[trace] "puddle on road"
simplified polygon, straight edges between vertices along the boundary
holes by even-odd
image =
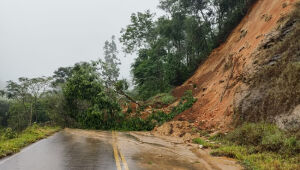
[[[140,163],[138,165],[144,169],[155,170],[159,169],[166,170],[174,169],[179,170],[198,170],[200,169],[205,170],[206,168],[205,166],[196,161],[182,160],[179,159],[170,155],[160,155],[156,153],[141,152],[132,156],[132,159]]]

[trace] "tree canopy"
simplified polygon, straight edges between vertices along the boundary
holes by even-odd
[[[126,28],[122,29],[120,41],[123,44],[125,53],[130,53],[137,52],[138,56],[132,66],[132,72],[134,77],[134,81],[136,85],[141,98],[146,99],[158,93],[167,92],[173,87],[181,84],[194,73],[201,62],[203,62],[213,49],[225,40],[231,31],[239,22],[246,13],[250,6],[255,0],[161,0],[159,6],[166,14],[155,19],[155,15],[149,11],[134,13],[131,17],[131,23]]]

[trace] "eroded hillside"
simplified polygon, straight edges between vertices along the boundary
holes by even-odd
[[[288,37],[294,36],[295,44],[294,50],[295,58],[299,52],[299,43],[295,36],[297,36],[297,27],[299,22],[299,18],[295,17],[296,13],[293,19],[290,15],[295,8],[296,0],[259,0],[252,8],[246,16],[241,22],[233,31],[225,43],[213,51],[204,64],[202,64],[191,78],[186,81],[183,85],[176,88],[173,92],[173,96],[180,97],[187,90],[192,90],[197,100],[193,107],[187,110],[175,118],[177,120],[185,120],[191,122],[196,126],[203,129],[218,130],[227,130],[240,121],[256,121],[267,120],[274,121],[274,115],[270,114],[256,114],[252,112],[264,112],[266,101],[270,101],[266,108],[275,106],[274,111],[281,107],[280,101],[272,100],[272,95],[268,94],[267,90],[272,88],[267,87],[267,84],[257,78],[263,72],[270,69],[270,67],[278,67],[279,72],[269,72],[268,77],[275,76],[271,81],[278,83],[276,76],[279,77],[282,72],[285,68],[289,67],[288,64],[278,66],[282,59],[289,63],[294,59],[285,60],[283,53],[287,50],[283,48],[279,51],[277,45],[283,42],[287,42],[282,46],[287,46],[289,41]],[[300,103],[297,98],[299,93],[298,73],[297,70],[292,79],[296,80],[289,88],[296,88],[295,92],[287,91],[281,92],[281,95],[289,93],[296,94],[280,100],[286,100],[293,98],[294,101],[289,104],[282,110],[279,109],[282,114],[286,115],[292,112],[295,107]],[[270,86],[277,86],[276,83],[269,83]],[[282,85],[279,89],[290,85]],[[276,51],[277,49],[278,53],[270,53]],[[263,92],[267,93],[264,96]]]

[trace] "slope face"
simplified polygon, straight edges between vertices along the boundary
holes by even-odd
[[[194,95],[198,100],[191,108],[175,118],[177,120],[185,120],[193,123],[198,127],[203,129],[218,130],[228,130],[232,127],[235,107],[242,101],[241,98],[245,97],[242,91],[246,91],[250,88],[247,82],[247,77],[253,74],[257,69],[256,61],[261,48],[273,35],[275,30],[282,24],[282,18],[288,14],[294,6],[295,0],[259,0],[252,8],[248,14],[233,31],[225,43],[213,51],[204,64],[201,65],[192,77],[181,86],[176,88],[173,92],[173,96],[180,97],[187,90],[192,90]]]

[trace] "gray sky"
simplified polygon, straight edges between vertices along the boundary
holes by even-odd
[[[120,30],[130,23],[130,16],[132,12],[143,11],[149,9],[153,12],[159,12],[156,7],[158,4],[159,0],[0,0],[0,88],[6,80],[15,80],[19,77],[26,76],[24,77],[49,76],[60,66],[70,66],[79,61],[85,61],[94,60],[102,56],[102,49],[105,40],[109,40],[112,35],[119,37]],[[125,59],[122,55],[121,77],[128,78],[130,74],[129,69],[134,57],[128,55]],[[118,49],[121,50],[120,44]]]

